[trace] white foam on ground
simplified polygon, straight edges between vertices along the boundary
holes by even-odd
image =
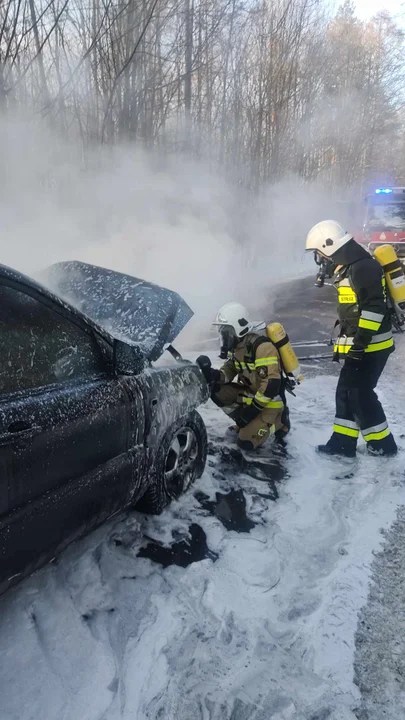
[[[194,488],[212,497],[236,487],[244,489],[248,516],[257,524],[248,534],[226,530],[220,520],[203,510],[191,491],[157,518],[146,518],[135,513],[112,522],[65,551],[57,565],[45,568],[0,600],[0,720],[220,720],[354,720],[359,694],[353,682],[354,638],[358,612],[366,601],[372,556],[381,543],[380,529],[391,526],[397,506],[405,502],[403,453],[392,461],[360,454],[355,464],[317,456],[314,445],[327,439],[334,413],[333,398],[336,379],[324,376],[305,381],[290,404],[293,428],[289,442],[290,457],[284,461],[289,477],[280,483],[277,503],[266,498],[267,484],[250,476],[221,471],[218,455],[211,456],[207,469]],[[173,532],[185,537],[192,522],[202,525],[209,549],[218,555],[217,562],[207,559],[184,568],[173,566],[166,568],[136,555],[147,535],[169,545]],[[394,364],[383,378],[381,389],[394,433],[400,435],[404,417],[404,391],[393,383]],[[210,437],[216,442],[228,426],[227,418],[210,403],[203,410]]]

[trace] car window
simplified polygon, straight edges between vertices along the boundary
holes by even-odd
[[[31,388],[35,388],[97,374],[103,371],[101,355],[93,337],[48,306],[19,291],[0,285],[0,394],[9,393]]]

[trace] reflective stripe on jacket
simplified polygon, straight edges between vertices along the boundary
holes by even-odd
[[[394,342],[391,330],[390,332],[378,334],[374,335],[369,344],[365,349],[365,353],[388,349],[394,346]],[[343,354],[347,353],[354,344],[354,337],[340,336],[337,340],[334,346],[334,351]]]

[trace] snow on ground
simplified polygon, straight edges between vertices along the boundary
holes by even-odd
[[[327,439],[333,414],[334,377],[320,376],[305,381],[290,402],[293,427],[286,456],[271,456],[270,446],[240,470],[231,444],[222,442],[228,419],[210,403],[202,411],[209,430],[210,454],[206,472],[191,491],[156,518],[132,513],[121,516],[67,550],[61,558],[0,599],[0,720],[337,720],[352,720],[359,716],[362,699],[352,678],[358,613],[367,601],[373,552],[381,547],[381,528],[390,528],[398,506],[405,503],[405,480],[402,455],[389,461],[360,454],[356,461],[339,462],[317,456],[314,445]],[[398,355],[380,386],[394,433],[399,437],[404,416],[404,391],[393,383],[395,365],[402,366]],[[397,702],[389,709],[387,714],[369,717],[400,720]],[[378,653],[370,651],[371,662],[377,662]]]

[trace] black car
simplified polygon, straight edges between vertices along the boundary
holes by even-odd
[[[206,459],[206,430],[196,408],[208,398],[208,387],[198,366],[181,360],[169,366],[153,366],[194,313],[176,293],[130,276],[78,262],[67,262],[52,266],[36,282],[7,267],[0,266],[0,593],[51,558],[57,551],[124,508],[137,506],[140,510],[157,513],[202,474]]]

